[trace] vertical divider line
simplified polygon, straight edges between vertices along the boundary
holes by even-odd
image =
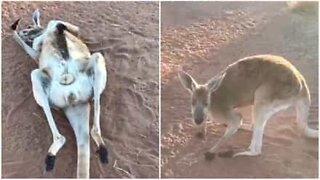
[[[158,26],[159,36],[159,56],[158,54],[159,60],[159,92],[159,117],[158,115],[159,119],[159,179],[161,179],[161,0],[158,1],[159,5],[158,4],[159,8],[159,22]]]

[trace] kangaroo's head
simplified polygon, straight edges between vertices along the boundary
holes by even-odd
[[[211,102],[210,98],[210,94],[216,90],[217,90],[221,83],[224,78],[225,74],[220,75],[213,78],[206,83],[204,84],[199,84],[187,73],[183,71],[179,71],[179,77],[183,87],[189,91],[191,95],[191,104],[192,114],[194,121],[197,125],[200,125],[207,118]]]
[[[32,43],[35,38],[39,36],[43,33],[44,29],[40,24],[40,13],[38,9],[33,12],[32,17],[33,25],[29,25],[28,27],[21,30],[17,31],[19,24],[21,20],[21,18],[17,20],[11,25],[11,29],[18,32],[18,34],[24,42],[30,46],[32,46]]]

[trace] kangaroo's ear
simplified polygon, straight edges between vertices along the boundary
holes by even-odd
[[[187,73],[181,70],[179,72],[179,77],[180,81],[185,89],[189,90],[191,93],[197,85],[196,81]]]
[[[32,19],[35,27],[41,27],[40,22],[40,13],[39,9],[37,9],[33,12],[32,17]]]
[[[224,73],[220,75],[213,78],[207,82],[207,88],[208,88],[210,92],[214,92],[221,84],[226,74],[226,72],[224,72]]]
[[[21,20],[21,18],[18,19],[10,26],[12,30],[16,31],[19,24]]]

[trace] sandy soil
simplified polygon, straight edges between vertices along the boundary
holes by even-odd
[[[110,161],[108,165],[102,165],[99,161],[93,141],[91,141],[91,167],[90,171],[91,177],[158,177],[159,167],[159,151],[158,94],[158,67],[158,47],[158,2],[139,3],[131,2],[48,2],[44,3],[28,2],[3,2],[2,7],[2,177],[8,178],[37,177],[45,177],[66,178],[75,177],[76,173],[77,150],[74,135],[71,127],[62,112],[54,111],[54,116],[61,133],[66,136],[67,142],[58,154],[55,169],[51,172],[45,172],[45,166],[44,161],[49,147],[52,141],[51,133],[43,112],[33,99],[30,78],[30,73],[37,66],[18,45],[10,35],[9,25],[20,17],[25,18],[21,27],[31,24],[31,12],[38,7],[42,13],[42,25],[46,24],[51,19],[59,19],[73,23],[81,28],[81,33],[86,39],[92,51],[104,52],[107,63],[108,77],[108,84],[102,96],[101,121],[102,134],[107,144]]]
[[[162,80],[161,99],[161,157],[162,177],[243,177],[288,177],[318,177],[318,141],[307,139],[297,130],[295,118],[295,111],[291,109],[281,112],[272,118],[267,125],[264,136],[262,156],[252,157],[223,158],[219,157],[209,162],[204,159],[204,154],[218,139],[224,132],[225,126],[211,122],[208,128],[208,133],[205,139],[200,139],[195,137],[196,130],[191,122],[190,103],[189,93],[181,87],[177,74],[177,69],[183,68],[199,81],[204,82],[231,63],[238,59],[249,55],[270,53],[283,56],[290,60],[301,72],[305,76],[311,92],[312,102],[310,113],[310,125],[317,128],[318,120],[318,17],[313,10],[303,10],[295,12],[288,10],[286,3],[256,3],[252,2],[248,3],[242,2],[190,3],[168,2],[170,3],[162,3],[162,49],[161,76]],[[244,116],[244,127],[237,132],[229,141],[222,146],[220,150],[232,148],[237,151],[247,148],[251,139],[251,107],[246,107],[239,110]]]

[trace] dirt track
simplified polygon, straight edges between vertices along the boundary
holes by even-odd
[[[161,159],[162,177],[191,177],[195,178],[206,177],[243,177],[270,177],[275,178],[318,177],[318,140],[305,139],[297,129],[295,118],[295,111],[291,108],[274,116],[271,121],[267,124],[264,136],[262,155],[257,157],[217,158],[210,162],[205,161],[203,155],[218,139],[223,134],[225,126],[211,122],[208,128],[208,133],[206,139],[199,139],[195,137],[195,129],[191,122],[190,101],[188,92],[182,88],[177,76],[177,69],[182,68],[191,74],[198,82],[204,82],[215,75],[229,64],[243,57],[256,54],[275,54],[283,56],[290,60],[306,78],[311,92],[312,104],[309,118],[312,126],[317,127],[318,109],[318,16],[311,12],[302,12],[294,13],[288,9],[286,3],[267,3],[223,2],[187,3],[171,2],[162,4],[162,30],[161,75],[162,79],[161,96],[161,149],[162,154]],[[238,151],[245,148],[249,145],[251,137],[250,125],[251,121],[251,107],[240,108],[245,121],[244,128],[239,131],[220,150],[233,148]]]
[[[39,7],[42,14],[41,22],[44,26],[52,18],[64,20],[79,26],[82,34],[86,39],[92,51],[104,52],[107,63],[108,77],[107,87],[102,95],[101,120],[102,134],[107,144],[111,159],[109,165],[102,165],[94,152],[98,149],[91,140],[91,167],[90,171],[91,177],[158,177],[159,160],[158,141],[159,136],[158,111],[158,79],[159,75],[158,52],[159,47],[158,40],[158,2],[152,2],[71,2],[3,2],[2,7],[2,178],[42,177],[69,178],[76,176],[77,149],[72,129],[63,114],[55,111],[54,116],[60,132],[66,137],[67,142],[57,155],[56,165],[53,172],[45,172],[45,166],[44,161],[49,147],[52,142],[52,137],[43,112],[33,99],[30,78],[30,73],[37,66],[17,44],[10,35],[9,25],[21,16],[24,20],[22,26],[30,25],[32,11]],[[115,166],[124,170],[115,169]]]

